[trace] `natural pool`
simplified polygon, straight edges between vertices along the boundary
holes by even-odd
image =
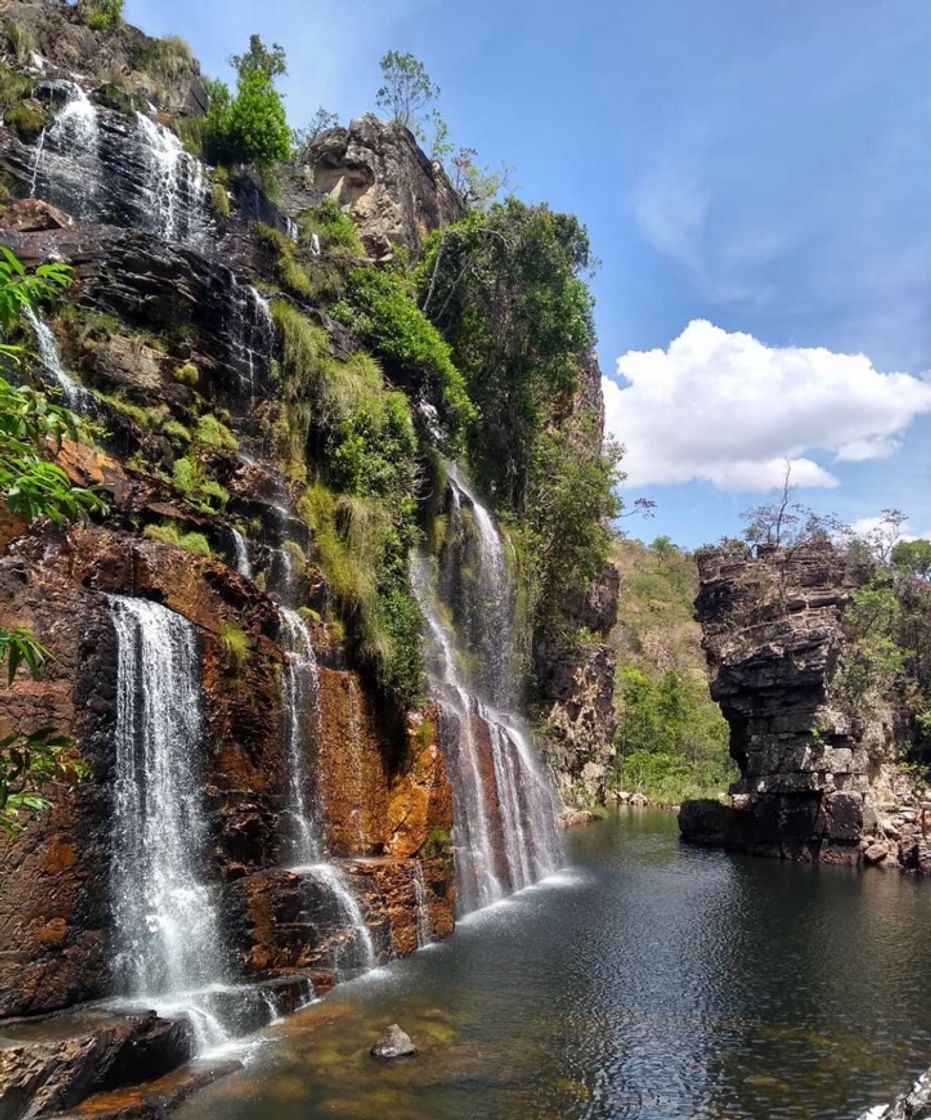
[[[178,1114],[187,1120],[311,1120],[328,1116],[364,1120],[584,1120],[702,1118],[778,1120],[855,1117],[866,1106],[884,1101],[931,1063],[931,883],[877,870],[802,866],[681,847],[671,813],[624,811],[621,816],[569,834],[569,868],[553,880],[466,920],[451,940],[350,984],[270,1031],[245,1070],[194,1096]],[[421,1049],[417,1057],[385,1065],[372,1061],[367,1051],[384,1026],[397,1020]]]

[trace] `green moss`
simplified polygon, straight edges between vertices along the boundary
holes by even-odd
[[[303,573],[306,569],[307,563],[307,558],[303,548],[298,544],[291,540],[285,540],[281,547],[288,556],[299,574]]]
[[[230,196],[225,186],[221,183],[215,180],[211,186],[211,193],[210,204],[211,210],[215,218],[219,221],[225,221],[230,217],[231,209]]]
[[[181,533],[175,522],[165,522],[160,525],[147,525],[143,532],[144,538],[156,540],[179,547],[192,554],[211,559],[215,558],[215,554],[205,535],[197,532]]]
[[[3,26],[3,32],[8,46],[20,64],[28,62],[32,54],[37,51],[37,45],[32,31],[23,25],[11,20]]]
[[[203,159],[205,155],[205,117],[177,117],[172,122],[172,128],[186,150],[197,159]]]
[[[174,442],[186,444],[191,442],[192,436],[190,430],[178,421],[174,420],[169,420],[162,425],[162,432],[170,439]]]
[[[178,382],[192,387],[196,385],[199,379],[199,371],[196,365],[189,361],[179,365],[174,369],[173,374],[174,379]]]
[[[33,87],[33,83],[29,78],[18,71],[12,69],[0,60],[0,109],[4,111],[13,107],[23,100],[30,97]]]
[[[247,634],[240,628],[232,624],[224,624],[219,633],[219,638],[225,661],[228,667],[238,671],[247,663],[250,654],[251,644]]]
[[[194,433],[194,438],[199,444],[212,447],[218,447],[230,450],[235,450],[239,447],[238,438],[214,415],[208,413],[199,417]]]
[[[151,410],[128,401],[118,395],[106,394],[94,389],[96,397],[128,419],[135,425],[146,430],[152,429],[155,425],[157,419]]]
[[[8,108],[3,117],[5,124],[17,132],[22,139],[29,142],[37,138],[45,127],[47,122],[46,112],[42,104],[34,99],[28,98]]]
[[[194,455],[188,455],[175,460],[173,467],[172,480],[176,489],[192,504],[206,512],[214,512],[226,505],[229,500],[229,492],[215,480],[207,475],[203,465]]]

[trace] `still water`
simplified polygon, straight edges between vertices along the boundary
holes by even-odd
[[[876,870],[800,866],[681,847],[672,814],[627,811],[569,835],[569,869],[552,880],[466,920],[450,940],[336,990],[332,995],[269,1031],[244,1070],[193,1097],[179,1114],[186,1120],[554,1120],[717,1118],[721,1120],[840,1120],[885,1100],[931,1063],[931,883]],[[396,1020],[420,1048],[419,1056],[382,1066],[367,1055],[382,1027]]]

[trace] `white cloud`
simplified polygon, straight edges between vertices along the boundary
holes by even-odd
[[[837,477],[810,456],[818,451],[849,462],[883,458],[893,454],[906,427],[919,414],[931,411],[931,383],[909,374],[878,372],[866,356],[834,353],[823,348],[768,347],[749,334],[728,332],[704,320],[695,320],[664,350],[630,351],[617,360],[618,375],[626,384],[604,377],[607,430],[627,448],[624,464],[630,484],[641,485],[705,480],[724,490],[761,490],[781,484],[789,458],[795,485],[829,487],[838,485]]]

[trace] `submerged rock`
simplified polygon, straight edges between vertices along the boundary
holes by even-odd
[[[418,1051],[411,1039],[396,1023],[388,1026],[370,1052],[373,1057],[379,1060],[391,1060],[402,1057],[415,1055]]]

